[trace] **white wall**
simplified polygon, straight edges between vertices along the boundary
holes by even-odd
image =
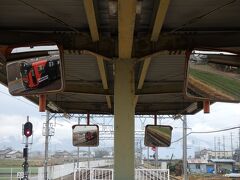
[[[74,168],[77,167],[76,163],[70,163],[66,164],[53,166],[49,166],[48,169],[48,178],[50,179],[54,179],[62,177],[70,174],[74,172]],[[101,167],[111,165],[113,164],[113,160],[109,160],[109,159],[107,160],[102,160],[90,161],[90,166],[91,168],[96,167]],[[38,167],[38,180],[43,180],[44,178],[44,167],[40,167],[39,169]],[[88,162],[86,161],[84,162],[80,162],[79,165],[80,169],[82,167],[87,168],[88,166]]]

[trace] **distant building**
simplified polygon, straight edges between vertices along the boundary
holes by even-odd
[[[233,172],[234,167],[235,163],[235,161],[231,159],[212,159],[208,160],[200,159],[188,159],[188,164],[189,172],[192,173],[201,173],[205,174],[206,173],[210,173],[223,174]]]
[[[53,157],[58,158],[67,158],[72,156],[72,154],[67,151],[59,151],[55,152],[55,154],[53,156]]]
[[[209,164],[208,160],[202,159],[188,159],[188,168],[190,173],[211,173],[213,170],[214,166],[211,164]]]
[[[216,151],[205,149],[203,149],[203,150],[195,152],[195,158],[198,159],[203,159],[207,160],[212,159],[232,159],[232,151]]]
[[[6,158],[10,158],[13,159],[22,158],[23,156],[22,152],[18,151],[10,151],[12,152],[8,152],[6,155]]]
[[[240,148],[239,148],[235,150],[233,158],[235,160],[238,162],[240,162]]]
[[[89,151],[91,152],[85,151],[79,151],[79,157],[82,158],[88,158],[90,155],[91,158],[95,156],[95,152]],[[77,151],[73,151],[72,154],[73,157],[76,158],[77,158],[78,154],[77,155]],[[89,153],[91,154],[88,154]]]
[[[233,172],[234,164],[235,166],[236,161],[231,159],[212,159],[208,161],[211,162],[214,164],[214,172],[218,174],[224,174],[228,173]]]
[[[11,148],[8,148],[0,150],[0,159],[2,159],[6,158],[7,153],[11,152],[13,150]]]
[[[40,151],[32,151],[29,155],[30,157],[37,158],[43,158],[44,156],[44,154]]]

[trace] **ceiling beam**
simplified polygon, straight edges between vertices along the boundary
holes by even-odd
[[[217,51],[217,48],[223,49],[227,47],[232,47],[235,53],[240,53],[233,47],[239,47],[240,37],[240,32],[218,32],[204,32],[188,33],[180,32],[177,34],[164,34],[160,36],[157,42],[149,42],[149,37],[144,37],[137,39],[134,41],[132,57],[137,58],[141,58],[147,56],[153,55],[159,51],[168,50],[170,51],[183,50],[194,48],[207,47],[208,49],[213,48]],[[64,49],[83,49],[91,51],[109,58],[118,57],[118,47],[116,44],[117,40],[112,37],[102,37],[100,41],[96,42],[92,42],[92,38],[85,34],[59,33],[41,33],[25,32],[1,31],[0,36],[0,44],[7,45],[23,44],[33,42],[39,42],[48,41],[57,42],[60,44],[62,44]]]
[[[240,56],[232,55],[216,54],[207,54],[207,58],[208,62],[216,63],[221,64],[225,64],[235,66],[240,66]]]
[[[84,1],[84,6],[88,22],[91,35],[93,43],[94,42],[99,40],[99,35],[97,25],[95,13],[94,9],[93,0],[84,0],[83,3]]]
[[[111,95],[113,94],[112,90],[106,89],[106,90],[102,88],[102,84],[100,83],[76,83],[68,81],[65,81],[65,87],[64,92],[78,93],[82,94],[103,95]]]
[[[22,59],[33,58],[45,56],[49,56],[49,51],[34,51],[32,52],[26,52],[14,53],[10,53],[12,54],[8,55],[7,60],[8,62]]]
[[[188,102],[164,102],[160,103],[147,103],[141,104],[141,103],[136,106],[136,113],[140,113],[147,114],[150,112],[152,113],[150,114],[160,114],[164,112],[164,113],[169,114],[169,112],[174,113],[179,113],[181,112],[188,107],[192,103]]]
[[[149,57],[144,60],[144,61],[140,75],[139,81],[138,84],[137,89],[142,89],[144,82],[145,79],[147,74],[148,70],[151,60],[151,58]],[[134,105],[136,106],[138,99],[138,97],[140,96],[136,95],[134,101]]]
[[[149,57],[145,59],[143,65],[140,75],[140,76],[137,89],[142,89],[144,82],[145,79],[147,74],[148,70],[151,60],[151,58]]]
[[[119,58],[124,59],[132,58],[131,57],[133,45],[134,28],[135,24],[136,10],[137,1],[135,0],[118,0],[118,35],[119,47],[118,45],[119,51]]]
[[[171,0],[161,0],[159,4],[158,10],[156,16],[154,24],[152,33],[151,37],[151,41],[157,41],[159,37],[160,31],[161,33],[162,26],[164,22],[165,18],[168,8],[170,1]]]
[[[108,85],[106,73],[104,62],[103,57],[99,56],[97,56],[97,61],[100,74],[100,75],[102,82],[103,88],[106,90],[108,90]],[[111,100],[109,95],[107,95],[106,98],[107,104],[109,109],[113,108],[112,107],[111,104]]]
[[[81,113],[85,112],[86,113],[88,112],[92,114],[93,113],[105,114],[106,113],[110,114],[111,111],[105,103],[97,102],[92,103],[86,102],[80,102],[62,101],[53,101],[57,106],[62,108],[62,109],[66,110],[67,113],[76,113],[81,112]]]
[[[163,102],[165,103],[154,103],[138,104],[136,108],[136,114],[181,114],[179,113],[186,114],[192,114],[197,110],[193,111],[185,111],[188,107],[192,105],[192,103],[190,102],[177,102],[167,103]],[[93,113],[106,114],[111,114],[114,112],[109,109],[105,103],[97,102],[91,102],[93,103],[85,102],[78,102],[58,101],[53,101],[57,106],[63,109],[68,113],[77,113],[81,112],[82,113],[86,113],[88,112],[92,114]],[[202,108],[198,107],[199,111]]]
[[[150,84],[143,86],[145,87],[141,89],[137,89],[136,91],[136,95],[153,95],[169,93],[169,94],[176,93],[183,93],[183,91],[184,83],[182,82],[176,83],[177,82],[173,83],[166,83],[158,85],[150,85]]]

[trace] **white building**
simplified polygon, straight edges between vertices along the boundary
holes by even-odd
[[[208,169],[212,168],[213,170],[213,164],[212,166],[210,165],[209,164],[208,160],[202,159],[189,159],[187,160],[188,162],[188,168],[190,173],[207,173],[208,171]]]
[[[232,151],[216,151],[205,149],[203,149],[203,150],[195,152],[195,158],[199,159],[203,159],[207,160],[212,159],[232,159]]]
[[[6,155],[6,158],[16,159],[19,158],[23,158],[23,153],[19,151],[10,151],[12,152],[8,152]]]
[[[7,153],[11,152],[13,150],[11,148],[8,148],[0,150],[0,159],[2,159],[6,158]]]

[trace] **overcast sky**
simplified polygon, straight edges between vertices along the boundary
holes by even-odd
[[[7,147],[12,147],[15,149],[21,150],[23,146],[22,141],[22,124],[25,123],[27,116],[30,116],[30,120],[33,124],[34,128],[34,132],[32,150],[38,150],[44,152],[44,138],[42,135],[42,128],[45,121],[45,113],[38,112],[38,107],[34,104],[21,97],[14,97],[9,94],[7,88],[1,85],[0,86],[0,120],[1,124],[0,129],[0,134],[1,138],[0,149]],[[224,103],[214,103],[210,109],[210,114],[205,114],[201,111],[195,115],[191,115],[187,116],[189,132],[203,131],[203,132],[228,128],[239,126],[240,122],[240,104]],[[221,149],[223,149],[223,136],[225,136],[225,150],[231,150],[230,135],[231,131],[233,134],[233,144],[234,148],[238,148],[239,130],[233,130],[219,133],[209,134],[192,134],[188,136],[188,154],[192,156],[194,151],[204,148],[214,148],[214,136],[221,141]],[[59,118],[51,120],[55,128],[55,136],[51,137],[50,144],[50,150],[71,150],[75,149],[72,144],[71,126],[77,122],[77,119],[72,119],[70,123],[63,118]],[[182,141],[172,144],[170,148],[159,148],[159,156],[163,158],[170,157],[173,153],[176,158],[182,157]],[[182,137],[182,123],[180,120],[164,119],[160,123],[170,125],[173,127],[173,134],[172,141]],[[101,141],[99,145],[108,147],[112,145],[112,141]],[[138,119],[136,125],[136,130],[142,130],[141,122],[144,120]],[[153,120],[148,120],[144,123],[153,123]],[[144,148],[144,154],[147,155],[147,148]],[[154,153],[151,149],[150,154]]]

